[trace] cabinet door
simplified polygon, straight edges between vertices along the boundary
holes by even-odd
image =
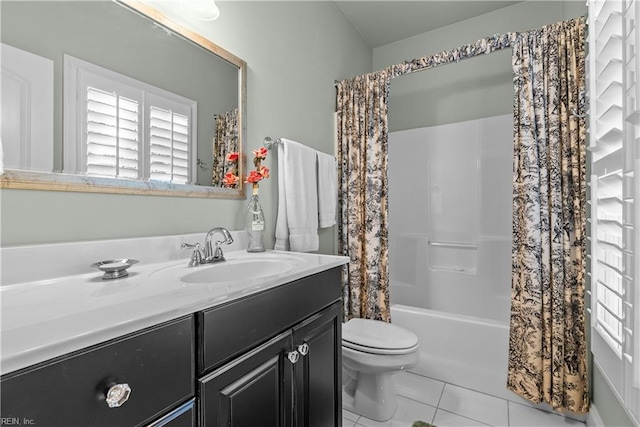
[[[301,354],[300,360],[295,366],[295,398],[296,404],[295,413],[296,427],[316,427],[341,426],[342,419],[341,412],[342,403],[341,384],[342,365],[341,340],[341,304],[337,302],[294,328],[294,345]]]
[[[213,427],[287,427],[292,426],[293,366],[287,356],[292,349],[292,339],[291,332],[287,331],[255,349],[216,370],[199,381],[200,397],[200,418],[202,426]]]

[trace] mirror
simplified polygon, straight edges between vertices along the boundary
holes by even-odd
[[[0,3],[3,84],[3,105],[12,92],[21,102],[2,109],[2,136],[5,172],[0,179],[0,187],[7,188],[199,197],[243,198],[244,163],[243,148],[246,80],[246,63],[203,37],[175,23],[154,8],[134,0],[113,1],[55,1],[4,2]],[[92,121],[89,117],[106,115],[103,110],[91,108],[104,101],[94,97],[93,92],[113,98],[114,131],[93,130],[105,122],[102,118]],[[15,73],[17,85],[4,84],[7,74],[5,55],[17,54],[16,63],[28,71]],[[92,162],[105,150],[102,138],[97,144],[91,137],[95,134],[104,139],[109,132],[113,143],[109,142],[109,160]],[[117,92],[92,91],[94,83],[104,81],[119,85]],[[231,186],[223,178],[231,170],[240,178]],[[29,84],[30,74],[36,71],[43,75],[34,77],[40,86]],[[129,155],[125,152],[132,140],[136,153]],[[167,150],[172,160],[165,164],[161,158]],[[6,133],[13,123],[20,123],[11,135]],[[134,124],[123,125],[123,116]],[[166,139],[171,140],[167,149],[163,144]],[[21,111],[27,120],[19,121]],[[161,123],[170,123],[163,129]]]

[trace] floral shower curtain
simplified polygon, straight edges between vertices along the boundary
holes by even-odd
[[[387,110],[390,79],[387,71],[380,71],[337,83],[339,191],[340,213],[338,236],[339,253],[350,257],[350,262],[343,271],[344,307],[343,313],[346,320],[354,317],[390,321],[388,259],[387,148],[388,119]]]
[[[585,20],[581,18],[551,25],[519,35],[514,44],[512,62],[514,74],[514,161],[513,206],[512,292],[509,349],[508,388],[532,402],[546,402],[555,409],[584,413],[589,408],[584,299],[585,272],[586,204],[585,151],[586,125],[580,101],[585,89]]]
[[[216,116],[216,124],[215,135],[213,143],[213,157],[212,186],[219,187],[223,186],[223,178],[226,173],[235,171],[236,163],[227,161],[227,154],[239,151],[238,142],[238,108]]]

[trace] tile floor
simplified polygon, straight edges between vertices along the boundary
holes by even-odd
[[[343,427],[411,427],[414,421],[420,420],[431,423],[438,427],[473,427],[477,426],[512,427],[554,427],[565,426],[584,427],[585,423],[537,409],[521,404],[428,378],[408,372],[402,372],[394,376],[398,398],[398,408],[391,420],[384,422],[376,422],[343,409]]]

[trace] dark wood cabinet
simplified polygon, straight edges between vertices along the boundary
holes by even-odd
[[[294,328],[293,333],[293,340],[299,352],[307,354],[302,355],[295,367],[296,401],[296,426],[315,427],[341,426],[342,414],[341,373],[342,366],[341,355],[341,304],[338,302]]]
[[[200,379],[199,384],[199,396],[201,408],[201,425],[209,427],[286,427],[290,426],[309,427],[332,427],[341,425],[341,390],[340,303],[336,303],[298,325],[241,356]]]
[[[51,427],[88,426],[94,427],[141,426],[149,424],[194,396],[194,373],[193,316],[173,321],[56,359],[3,376],[0,386],[2,392],[0,401],[3,419],[21,420],[22,425],[29,423],[34,425]],[[114,384],[126,384],[131,389],[129,397],[121,406],[111,407],[107,404],[106,393]]]
[[[94,427],[341,427],[341,297],[340,266],[165,323],[4,375],[0,380],[3,424],[35,425],[51,427],[89,426]],[[116,407],[109,407],[106,397],[108,390],[120,390],[125,383],[130,390],[125,403]]]
[[[158,419],[145,427],[192,427],[196,426],[195,411],[194,407],[195,405],[195,399],[192,399],[181,406],[159,419]]]
[[[200,347],[204,350],[201,360],[202,374],[198,382],[198,401],[200,425],[208,427],[341,427],[341,336],[340,269],[333,269],[260,294],[254,295],[202,313],[200,319]],[[221,335],[214,331],[220,328],[226,329]]]
[[[204,377],[200,381],[201,425],[211,427],[231,426],[236,427],[246,427],[263,426],[283,427],[291,425],[293,405],[293,365],[286,357],[292,346],[291,332],[282,334]]]

